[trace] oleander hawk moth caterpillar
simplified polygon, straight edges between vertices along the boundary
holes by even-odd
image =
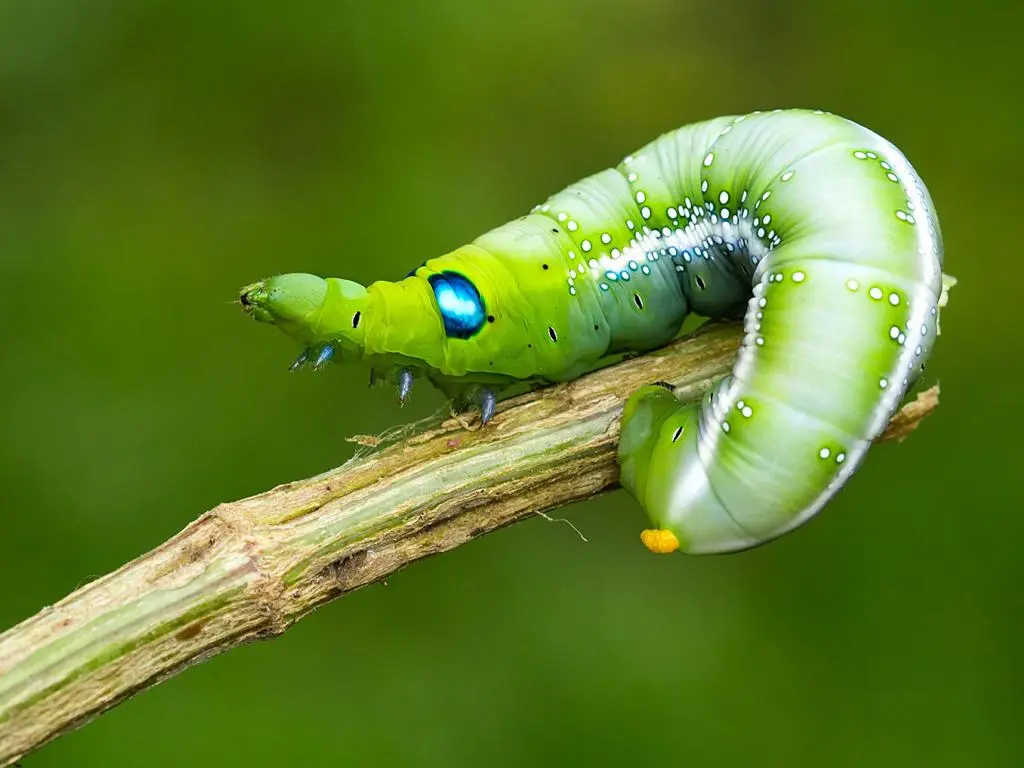
[[[493,412],[496,394],[517,382],[562,382],[582,375],[615,353],[651,350],[672,340],[689,312],[712,318],[744,318],[745,337],[733,372],[717,383],[699,406],[681,404],[666,387],[653,385],[634,392],[623,411],[619,452],[622,485],[637,499],[655,526],[640,538],[654,552],[720,553],[748,549],[798,527],[817,513],[849,478],[923,369],[936,337],[944,258],[940,229],[929,193],[906,157],[891,142],[853,122],[826,112],[793,109],[711,119],[668,132],[608,169],[565,188],[525,215],[417,268],[403,280],[362,285],[343,279],[288,273],[243,288],[240,302],[255,319],[275,324],[306,347],[296,364],[363,360],[397,385],[404,402],[415,376],[427,378],[453,398],[480,403],[485,424]]]

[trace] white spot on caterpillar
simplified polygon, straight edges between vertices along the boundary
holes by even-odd
[[[900,335],[900,329],[896,326],[891,326],[889,334],[891,339],[897,339]]]
[[[898,182],[899,180],[898,176],[894,173],[890,172],[888,174],[887,172],[887,177],[890,181],[894,182]]]
[[[749,406],[744,406],[741,410],[742,415],[747,418],[750,418],[752,415],[752,408]]]
[[[636,198],[636,202],[641,204],[645,202],[646,196],[643,191],[638,191],[635,196]]]
[[[879,387],[885,389],[888,385],[888,381],[886,378],[882,378],[879,382]]]
[[[667,209],[667,214],[670,219],[674,219],[678,217],[676,208],[672,207]]]
[[[821,459],[827,459],[831,454],[830,449],[826,447],[823,447],[818,454]]]
[[[576,257],[576,253],[573,251],[568,251],[568,255],[570,259],[575,259]]]
[[[845,461],[846,457],[845,453],[840,452],[836,455],[835,460],[837,464],[841,464]]]
[[[727,421],[723,421],[721,426],[723,432],[728,433],[730,430],[730,425]]]
[[[606,244],[610,243],[612,238],[611,237],[609,233],[602,233],[601,235],[601,239],[602,243]]]
[[[793,281],[797,283],[803,282],[806,277],[804,273],[800,271],[795,271],[792,276]]]
[[[636,181],[638,177],[636,173],[634,172],[630,172],[627,177],[627,180],[632,183]]]
[[[857,291],[859,288],[859,284],[856,280],[850,279],[852,280],[848,280],[846,284],[848,289],[853,292]]]
[[[879,300],[883,298],[883,292],[881,288],[877,287],[873,287],[869,290],[869,294],[872,299]]]
[[[713,162],[714,158],[714,152],[709,152],[705,157],[703,163],[704,167],[710,167]]]
[[[651,214],[651,209],[647,206],[643,206],[641,210],[641,214],[644,219],[650,218]]]
[[[584,252],[588,252],[591,250],[592,246],[591,242],[586,239],[581,242],[581,247]]]
[[[560,211],[557,215],[557,220],[560,222],[564,222],[568,218],[566,213]]]
[[[893,306],[898,306],[900,302],[900,297],[895,293],[890,293],[889,298],[889,303]]]
[[[707,192],[708,188],[708,184],[707,180],[703,180],[701,186],[701,191],[703,192]]]
[[[567,225],[567,229],[570,231],[575,231],[579,228],[576,222],[572,220],[570,220]]]
[[[867,154],[865,152],[861,151],[856,151],[853,153],[854,157],[858,159],[863,160],[867,158]]]
[[[719,196],[719,201],[721,205],[725,205],[729,200],[729,195],[727,191],[723,190]]]
[[[795,173],[793,170],[789,170],[780,177],[782,182],[787,182],[792,178]]]

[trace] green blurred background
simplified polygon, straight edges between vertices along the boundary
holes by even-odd
[[[3,363],[0,381],[0,628],[13,624],[172,535],[208,507],[337,465],[353,452],[345,438],[433,412],[443,401],[425,386],[401,413],[388,393],[365,389],[365,372],[334,368],[324,376],[286,374],[296,350],[281,334],[248,321],[230,303],[238,286],[267,274],[297,270],[341,274],[363,282],[394,276],[522,212],[563,185],[614,162],[665,129],[721,113],[785,106],[821,107],[863,122],[899,143],[926,178],[943,217],[948,271],[960,277],[930,371],[944,385],[941,411],[904,445],[881,447],[828,511],[800,532],[747,555],[714,559],[654,558],[639,547],[640,512],[622,492],[566,510],[590,544],[564,526],[534,519],[424,563],[316,612],[278,640],[235,650],[153,689],[24,760],[25,766],[511,765],[1004,766],[1024,764],[1022,501],[1018,233],[1022,194],[1020,7],[1016,2],[715,2],[694,0],[291,2],[279,5],[236,0],[5,0],[0,3],[0,268]]]

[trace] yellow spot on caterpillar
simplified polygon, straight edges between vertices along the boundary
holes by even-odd
[[[680,545],[677,537],[670,531],[663,529],[648,529],[641,532],[641,541],[647,549],[656,554],[668,554],[677,551]]]

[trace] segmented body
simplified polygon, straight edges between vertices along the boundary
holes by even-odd
[[[404,281],[369,286],[362,349],[369,359],[416,367],[442,386],[460,381],[490,386],[521,379],[556,381],[574,378],[617,351],[654,349],[672,338],[689,312],[716,318],[744,316],[746,335],[736,367],[699,408],[681,406],[665,390],[644,389],[632,398],[624,414],[620,454],[624,482],[660,530],[644,540],[651,548],[718,553],[751,547],[794,528],[816,513],[848,478],[922,369],[935,338],[942,265],[941,233],[928,192],[904,155],[890,142],[857,124],[828,113],[786,110],[711,120],[670,132],[627,157],[617,166],[568,187],[525,215],[448,254],[428,261]],[[403,324],[399,307],[415,306]]]

